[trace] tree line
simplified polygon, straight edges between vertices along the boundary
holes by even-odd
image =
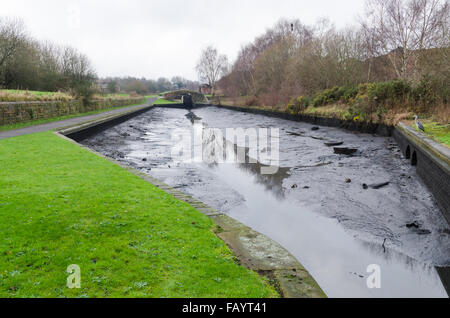
[[[94,69],[88,57],[74,48],[69,46],[59,46],[49,42],[38,41],[30,36],[27,32],[22,20],[15,18],[0,18],[0,88],[23,89],[42,91],[66,91],[71,93],[75,96],[87,96],[97,77]]]
[[[110,77],[99,80],[105,85],[106,93],[116,93],[121,92],[132,93],[134,92],[141,95],[155,93],[161,93],[176,90],[185,89],[195,91],[199,90],[199,82],[189,80],[179,76],[175,76],[170,79],[163,77],[156,80],[143,78],[127,77]]]
[[[198,90],[200,83],[177,76],[169,79],[163,77],[156,80],[131,77],[114,77],[99,79],[89,58],[75,48],[68,46],[60,46],[47,41],[39,41],[31,37],[27,31],[23,21],[17,18],[0,17],[0,88],[55,92],[60,91],[69,93],[77,98],[89,99],[95,92],[114,93],[121,92],[143,94],[166,92],[173,90],[183,89]],[[107,87],[99,87],[99,83],[104,85]]]
[[[248,96],[250,104],[268,105],[273,106],[287,104],[293,96],[309,96],[313,98],[322,91],[327,89],[336,91],[339,87],[355,94],[359,84],[400,80],[413,88],[420,87],[425,90],[424,94],[431,94],[447,104],[450,94],[450,73],[449,0],[369,0],[367,4],[365,14],[355,27],[338,30],[326,18],[311,26],[306,25],[297,20],[282,19],[273,27],[240,50],[237,60],[218,83],[227,96]],[[397,84],[392,84],[394,91]]]

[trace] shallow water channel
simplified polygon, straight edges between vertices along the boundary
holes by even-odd
[[[108,156],[144,172],[186,193],[277,241],[297,258],[311,274],[329,297],[448,297],[441,278],[435,267],[450,267],[450,229],[430,193],[392,139],[367,134],[353,133],[337,128],[322,127],[318,130],[312,130],[313,125],[211,107],[206,107],[189,111],[181,109],[155,108],[146,113],[85,140],[84,144]],[[218,163],[211,159],[217,158],[216,142],[220,144],[222,136],[203,133],[203,161],[181,161],[173,157],[173,149],[179,142],[180,131],[194,131],[200,127],[219,128],[225,132],[225,128],[273,128],[279,130],[279,168],[275,174],[261,174],[261,162],[248,163],[254,156],[247,151],[247,163]],[[324,144],[330,141],[343,141],[345,146],[359,150],[352,156],[334,154],[333,148]],[[380,288],[368,288],[367,281],[371,274],[368,270],[369,265],[378,265],[380,269]],[[364,189],[363,184],[371,185],[385,182],[391,183],[378,189]],[[240,148],[226,147],[224,153],[231,158]],[[263,152],[272,152],[270,145]],[[229,139],[225,144],[237,142]]]

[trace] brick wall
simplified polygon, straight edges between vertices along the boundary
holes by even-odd
[[[416,165],[418,174],[432,193],[442,212],[448,223],[450,224],[450,171],[446,162],[442,160],[419,144],[414,138],[406,134],[401,129],[396,129],[393,134],[393,135],[403,152],[406,158],[410,159],[412,164]]]
[[[0,126],[4,125],[27,122],[35,120],[39,120],[46,119],[68,115],[83,113],[111,108],[143,103],[145,103],[144,98],[129,98],[131,99],[115,100],[97,100],[85,105],[84,105],[82,101],[53,101],[31,102],[0,102]]]

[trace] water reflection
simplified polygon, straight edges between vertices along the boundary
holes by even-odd
[[[266,190],[271,191],[279,200],[284,199],[283,181],[289,177],[291,168],[279,167],[276,173],[270,174],[262,174],[263,168],[269,168],[269,166],[261,163],[256,159],[251,157],[249,147],[239,147],[238,145],[231,142],[224,137],[224,131],[215,129],[211,130],[203,130],[203,162],[211,168],[216,168],[222,163],[233,164],[243,171],[254,176],[255,178],[255,182],[264,186]],[[205,127],[203,123],[196,121],[194,125]],[[239,154],[244,154],[244,158],[238,159]],[[266,148],[264,151],[268,151]]]

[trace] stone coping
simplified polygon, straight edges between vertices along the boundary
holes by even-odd
[[[77,124],[60,128],[58,131],[63,135],[68,135],[80,131],[112,121],[128,115],[132,115],[134,113],[140,113],[142,110],[151,108],[155,106],[147,104],[143,104],[142,106],[129,110],[111,115],[106,115],[103,117],[95,119],[85,122],[81,124]]]
[[[435,141],[422,133],[419,132],[410,126],[403,122],[400,122],[395,128],[404,135],[413,143],[419,148],[427,152],[438,163],[450,174],[450,148],[447,147]]]

